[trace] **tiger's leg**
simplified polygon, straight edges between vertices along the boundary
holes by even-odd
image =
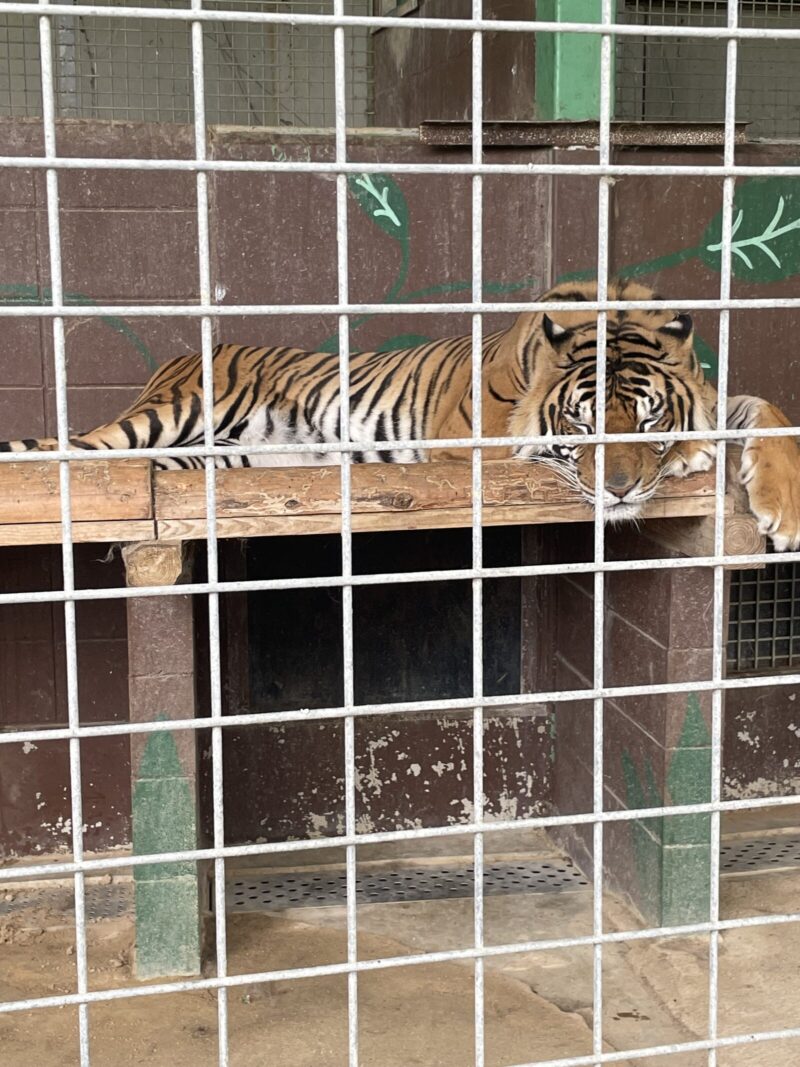
[[[752,513],[758,520],[759,531],[770,536],[776,551],[795,550],[800,547],[800,449],[793,437],[747,438],[744,444],[739,477],[746,489]],[[729,398],[726,412],[728,429],[750,429],[791,426],[790,422],[779,409],[761,398],[743,395]]]

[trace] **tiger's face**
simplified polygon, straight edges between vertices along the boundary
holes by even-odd
[[[634,519],[665,477],[711,467],[715,447],[708,441],[700,447],[670,442],[640,442],[635,439],[640,432],[706,429],[712,427],[712,415],[704,398],[703,374],[692,346],[692,322],[688,315],[657,311],[612,311],[607,316],[605,427],[607,433],[632,435],[630,441],[606,444],[603,495],[606,519],[612,522]],[[597,313],[576,311],[528,316],[527,339],[518,350],[520,372],[529,385],[516,406],[509,425],[513,434],[568,435],[570,441],[539,446],[521,446],[516,455],[536,459],[554,467],[590,504],[595,504],[595,445],[582,443],[582,438],[596,430],[597,390]],[[654,300],[654,293],[640,286],[628,284],[609,287],[609,299]],[[595,298],[596,287],[565,287],[550,292],[545,299],[587,301]]]

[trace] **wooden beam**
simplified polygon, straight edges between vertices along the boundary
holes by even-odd
[[[715,520],[713,514],[702,517],[689,517],[675,520],[659,519],[648,522],[643,529],[645,535],[660,546],[683,555],[699,557],[715,555]],[[724,534],[724,555],[756,555],[765,551],[765,538],[758,532],[756,519],[749,515],[734,514],[726,516]]]
[[[201,471],[152,471],[146,460],[114,461],[91,460],[75,464],[72,474],[75,541],[111,541],[186,540],[206,537],[205,474]],[[217,508],[219,537],[238,537],[339,532],[341,524],[340,473],[337,466],[297,468],[264,468],[221,470],[217,473]],[[353,530],[358,531],[462,527],[471,525],[472,488],[470,464],[453,461],[405,465],[365,464],[352,467]],[[540,465],[515,461],[485,461],[483,469],[483,518],[486,526],[591,521],[592,511],[552,470]],[[45,462],[0,464],[0,545],[58,543],[61,539],[57,465]],[[645,517],[702,516],[714,513],[713,474],[668,480],[645,508]]]
[[[597,147],[600,137],[599,121],[488,120],[483,123],[482,142],[485,147]],[[610,125],[610,140],[612,145],[641,147],[645,146],[676,147],[724,145],[724,123],[695,121],[685,122],[659,121],[613,121]],[[428,120],[419,125],[419,137],[422,144],[444,147],[458,147],[472,145],[472,122],[456,120]],[[736,144],[746,143],[748,122],[736,122],[734,138]]]
[[[156,535],[156,525],[153,520],[105,520],[96,522],[84,521],[72,523],[73,543],[131,542],[152,540]],[[62,539],[62,527],[60,522],[16,523],[6,524],[0,519],[0,546],[60,544]]]
[[[152,519],[151,464],[147,459],[81,461],[70,464],[70,498],[72,517],[74,521],[129,520]],[[53,461],[0,463],[0,520],[1,524],[60,522],[61,512],[59,464]]]
[[[233,538],[340,533],[341,517],[339,513],[308,515],[224,517],[217,520],[217,534],[220,539]],[[472,522],[470,507],[417,510],[400,514],[391,512],[353,513],[352,528],[354,533],[470,527]],[[565,522],[592,522],[593,512],[589,506],[575,502],[571,504],[533,504],[520,506],[484,507],[482,517],[484,526],[512,525],[538,525]],[[713,500],[675,497],[650,501],[645,510],[645,517],[656,516],[710,515],[713,511]],[[173,540],[203,539],[207,534],[205,518],[186,519],[161,519],[157,520],[158,537]]]
[[[300,518],[341,515],[340,474],[337,466],[311,468],[267,468],[222,470],[217,475],[216,505],[218,518]],[[414,513],[472,509],[471,467],[465,462],[439,462],[402,465],[370,464],[352,466],[352,515],[407,515]],[[533,512],[542,510],[542,521],[590,521],[593,510],[576,498],[574,490],[549,468],[534,463],[524,464],[514,460],[484,462],[483,502],[486,509],[524,506],[531,509],[529,521],[537,522]],[[155,510],[158,521],[204,518],[206,505],[204,472],[163,471],[155,474]],[[686,479],[672,479],[665,483],[663,492],[651,502],[659,513],[706,514],[713,510],[714,479],[707,475],[695,475]],[[673,506],[656,503],[660,501],[673,500]]]

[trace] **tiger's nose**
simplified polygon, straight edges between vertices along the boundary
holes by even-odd
[[[623,471],[613,471],[606,477],[606,489],[612,494],[622,499],[633,487],[635,483],[635,479],[631,478],[630,475]]]

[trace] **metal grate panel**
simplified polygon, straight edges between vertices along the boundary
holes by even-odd
[[[727,42],[723,40],[654,36],[650,37],[618,37],[615,94],[615,117],[619,119],[723,122]],[[796,41],[754,40],[739,43],[736,110],[738,120],[751,122],[750,137],[800,139],[800,111],[797,106],[800,78]],[[728,0],[618,0],[617,21],[652,26],[726,26],[728,15]],[[800,0],[739,0],[739,25],[743,27],[784,29],[800,27]]]
[[[85,910],[87,919],[91,921],[118,918],[133,912],[134,904],[133,885],[129,882],[106,884],[90,883],[85,886]],[[54,889],[27,889],[17,892],[12,889],[0,896],[0,915],[8,914],[33,909],[47,908],[51,912],[69,916],[74,915],[74,891],[70,888],[60,888]]]
[[[313,907],[345,904],[347,899],[346,872],[297,872],[230,881],[227,886],[227,907],[231,911],[281,910],[292,907]],[[356,893],[358,903],[369,904],[440,899],[467,898],[474,896],[474,870],[471,866],[421,867],[362,873],[357,876]],[[552,891],[586,888],[589,884],[580,871],[565,859],[558,861],[487,865],[484,869],[484,895],[490,895]]]
[[[226,888],[227,907],[230,912],[277,911],[293,908],[345,905],[347,897],[345,872],[295,872],[230,880]],[[398,902],[466,898],[473,897],[475,872],[471,866],[447,866],[443,867],[418,867],[359,874],[355,893],[359,904],[377,904]],[[521,863],[487,865],[484,869],[483,895],[489,896],[587,889],[590,884],[580,871],[566,859],[550,862],[532,861]],[[800,866],[800,837],[783,836],[731,842],[721,847],[720,867],[724,875]]]
[[[733,571],[731,579],[727,655],[728,673],[738,673],[789,668],[800,663],[800,563],[775,563],[760,570]]]
[[[800,837],[783,836],[769,839],[756,839],[732,842],[723,845],[721,851],[720,866],[723,873],[730,874],[769,869],[800,866]]]
[[[345,872],[296,872],[255,878],[237,878],[228,882],[226,889],[227,908],[231,912],[278,911],[293,908],[345,905],[347,897]],[[443,867],[415,867],[359,874],[356,891],[359,904],[370,904],[464,898],[472,898],[474,891],[474,870],[472,866],[451,865]],[[484,896],[582,890],[590,885],[581,872],[565,858],[560,860],[487,865],[484,870]],[[783,836],[732,842],[722,845],[720,867],[723,874],[737,874],[777,868],[800,867],[800,837]],[[132,882],[86,885],[85,902],[87,919],[91,921],[119,918],[132,912],[134,903]],[[8,891],[0,900],[0,915],[44,907],[67,916],[74,915],[74,893],[69,887],[47,890]]]

